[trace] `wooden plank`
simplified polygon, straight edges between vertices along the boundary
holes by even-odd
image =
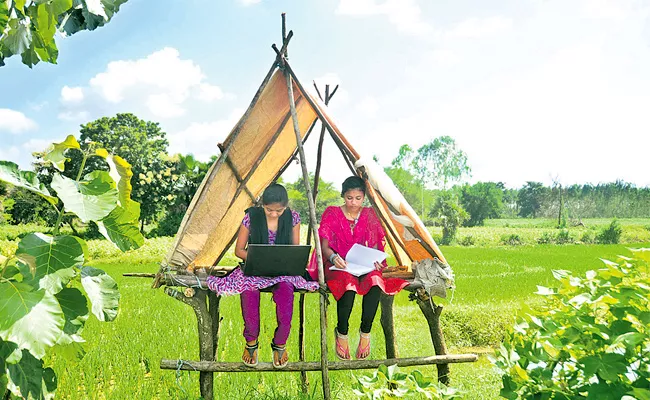
[[[178,369],[179,361],[182,361],[180,369],[190,371],[231,372],[253,372],[316,371],[321,370],[320,361],[304,362],[289,362],[286,368],[282,369],[273,368],[272,362],[261,362],[255,367],[247,367],[241,362],[226,362],[192,361],[169,359],[161,359],[160,369],[170,369],[174,370]],[[329,370],[344,370],[375,369],[382,365],[396,365],[403,367],[424,365],[475,362],[479,357],[475,354],[450,354],[452,355],[406,358],[401,358],[374,360],[356,360],[329,362],[327,364]]]

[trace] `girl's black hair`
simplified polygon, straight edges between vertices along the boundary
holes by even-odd
[[[366,190],[365,183],[363,179],[357,176],[350,176],[344,180],[342,186],[341,197],[343,197],[348,191],[353,190],[358,190],[362,191],[365,196]]]
[[[266,205],[278,203],[283,206],[287,206],[289,201],[288,194],[286,190],[281,184],[273,183],[267,187],[264,191],[262,195],[262,204]]]

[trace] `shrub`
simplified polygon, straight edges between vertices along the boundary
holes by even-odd
[[[458,389],[448,387],[442,384],[434,382],[432,378],[426,377],[418,370],[414,370],[407,374],[399,372],[399,368],[395,365],[387,366],[382,364],[371,376],[363,375],[356,378],[357,382],[353,387],[353,391],[359,398],[372,400],[377,399],[415,398],[442,399],[452,399],[462,397]]]
[[[574,276],[568,271],[553,271],[553,275],[560,283],[558,288],[538,287],[537,294],[547,297],[541,310],[518,317],[492,361],[502,377],[501,396],[510,399],[645,399],[649,398],[650,361],[650,282],[648,267],[650,249],[634,250],[636,259],[624,258],[617,263],[605,260],[605,267],[596,271],[588,271],[584,277]]]
[[[605,228],[599,232],[595,239],[597,243],[604,244],[618,244],[622,233],[622,229],[616,219],[614,219],[607,228]]]
[[[475,245],[475,238],[471,235],[466,235],[459,240],[459,244],[462,246],[471,246]]]
[[[561,231],[557,233],[555,240],[557,244],[565,244],[574,243],[574,240],[570,235],[569,231],[566,229],[562,229]]]
[[[168,212],[153,230],[149,233],[148,237],[171,236],[175,236],[177,232],[184,217],[184,213],[178,213]]]
[[[543,232],[541,236],[537,239],[537,243],[540,244],[550,244],[554,243],[555,239],[553,235],[549,232]]]
[[[594,235],[592,231],[587,231],[581,236],[580,240],[582,243],[589,244],[594,243]]]
[[[454,241],[458,227],[470,216],[467,213],[452,194],[448,192],[443,192],[436,199],[435,203],[429,216],[436,216],[443,228],[443,234],[441,244],[450,244]]]
[[[523,243],[521,237],[517,234],[512,233],[514,234],[506,235],[502,235],[500,241],[502,244],[507,245],[513,246],[522,245]]]

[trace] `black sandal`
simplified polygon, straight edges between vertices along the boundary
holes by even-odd
[[[254,367],[258,365],[258,358],[259,357],[255,356],[255,352],[258,350],[259,344],[256,340],[256,342],[254,345],[250,345],[246,344],[245,346],[245,350],[247,351],[250,358],[252,361],[254,358],[254,362],[247,362],[242,358],[243,364],[249,367]]]
[[[288,356],[287,359],[283,364],[281,361],[286,351],[286,344],[285,346],[281,346],[275,345],[272,341],[271,344],[272,351],[278,355],[277,359],[280,364],[276,364],[275,360],[275,356],[272,361],[273,367],[277,369],[281,369],[286,367],[288,362]]]

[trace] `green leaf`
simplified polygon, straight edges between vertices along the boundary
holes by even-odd
[[[138,222],[140,211],[140,206],[137,202],[129,201],[128,209],[118,206],[105,218],[97,223],[99,230],[104,236],[115,244],[121,251],[125,251],[141,247],[144,243],[144,237],[139,229]]]
[[[101,0],[82,0],[82,4],[84,5],[88,12],[98,16],[104,17],[103,18],[108,21],[108,17],[105,12],[104,7]]]
[[[43,159],[52,163],[52,165],[60,171],[63,171],[64,169],[65,162],[69,160],[64,154],[66,150],[71,149],[79,149],[80,151],[80,146],[76,139],[73,135],[68,135],[64,141],[60,143],[54,143],[49,146],[45,151]]]
[[[29,24],[27,20],[11,19],[9,22],[9,30],[3,40],[6,47],[10,50],[12,54],[21,54],[30,47],[32,40],[32,33]]]
[[[40,182],[36,174],[31,171],[21,171],[18,169],[18,165],[12,162],[4,161],[0,161],[0,181],[3,181],[18,187],[24,188],[42,196],[52,204],[57,205],[58,200],[50,194],[45,185]]]
[[[62,199],[66,211],[75,213],[83,222],[98,221],[105,217],[116,207],[118,198],[118,192],[115,187],[115,183],[108,173],[104,171],[94,171],[84,177],[84,180],[78,183],[68,178],[58,174],[54,175],[52,181],[52,188],[56,190],[58,195]]]
[[[9,18],[9,10],[8,5],[6,1],[0,1],[0,36],[3,33],[7,25]]]
[[[35,287],[44,289],[54,294],[60,291],[76,274],[74,267],[80,267],[83,263],[87,247],[85,242],[78,237],[65,235],[53,237],[40,233],[33,233],[25,236],[19,243],[16,256],[30,267],[34,277],[29,278],[23,271],[27,283],[33,283]]]
[[[85,340],[76,334],[70,335],[64,333],[59,339],[56,344],[52,349],[52,354],[56,354],[57,357],[63,357],[70,361],[77,361],[83,358],[86,354],[86,350],[84,346]]]
[[[5,341],[0,338],[0,374],[3,374],[5,372],[7,364],[7,360],[12,353],[18,348],[17,344],[9,341]],[[0,385],[0,393],[3,389]]]
[[[605,354],[586,357],[579,361],[585,366],[584,371],[587,376],[592,376],[595,372],[601,378],[611,382],[617,381],[619,375],[625,374],[627,369],[624,356],[619,354],[605,353]]]
[[[45,356],[46,350],[54,345],[62,334],[65,321],[64,315],[56,298],[50,293],[44,292],[42,300],[34,306],[31,309],[26,315],[9,327],[6,331],[0,332],[0,336],[16,343],[23,349],[29,349],[31,353],[37,357],[41,358]]]
[[[40,62],[40,59],[35,49],[35,44],[33,40],[29,48],[24,51],[21,55],[22,62],[26,65],[31,68]]]
[[[89,314],[87,298],[77,288],[66,288],[55,295],[63,312],[65,318],[64,333],[70,335],[78,333],[83,326],[88,317]]]
[[[56,376],[51,368],[43,369],[43,361],[35,357],[27,349],[22,349],[22,357],[19,363],[9,365],[8,370],[9,379],[13,385],[18,390],[12,390],[14,395],[28,399],[38,399],[51,398],[57,385]]]
[[[92,305],[92,313],[101,321],[112,321],[117,317],[120,295],[116,281],[102,270],[91,267],[83,267],[81,275],[81,282],[89,298]]]
[[[630,394],[632,394],[635,399],[640,400],[650,400],[650,389],[640,388],[633,388]]]
[[[120,205],[125,208],[131,200],[132,186],[130,181],[133,175],[132,168],[128,162],[122,158],[116,155],[105,158],[110,168],[110,175],[116,183],[118,181],[119,201]],[[139,216],[139,208],[138,210],[138,218]]]
[[[62,14],[72,8],[73,4],[73,0],[53,0],[45,4],[48,8],[49,13],[56,19]]]
[[[615,338],[613,342],[614,344],[623,343],[627,346],[634,347],[642,343],[646,339],[646,335],[638,332],[629,332],[619,336]]]
[[[24,317],[44,298],[45,291],[35,291],[33,287],[27,284],[8,281],[0,282],[0,331],[4,331],[13,325],[17,321]]]

